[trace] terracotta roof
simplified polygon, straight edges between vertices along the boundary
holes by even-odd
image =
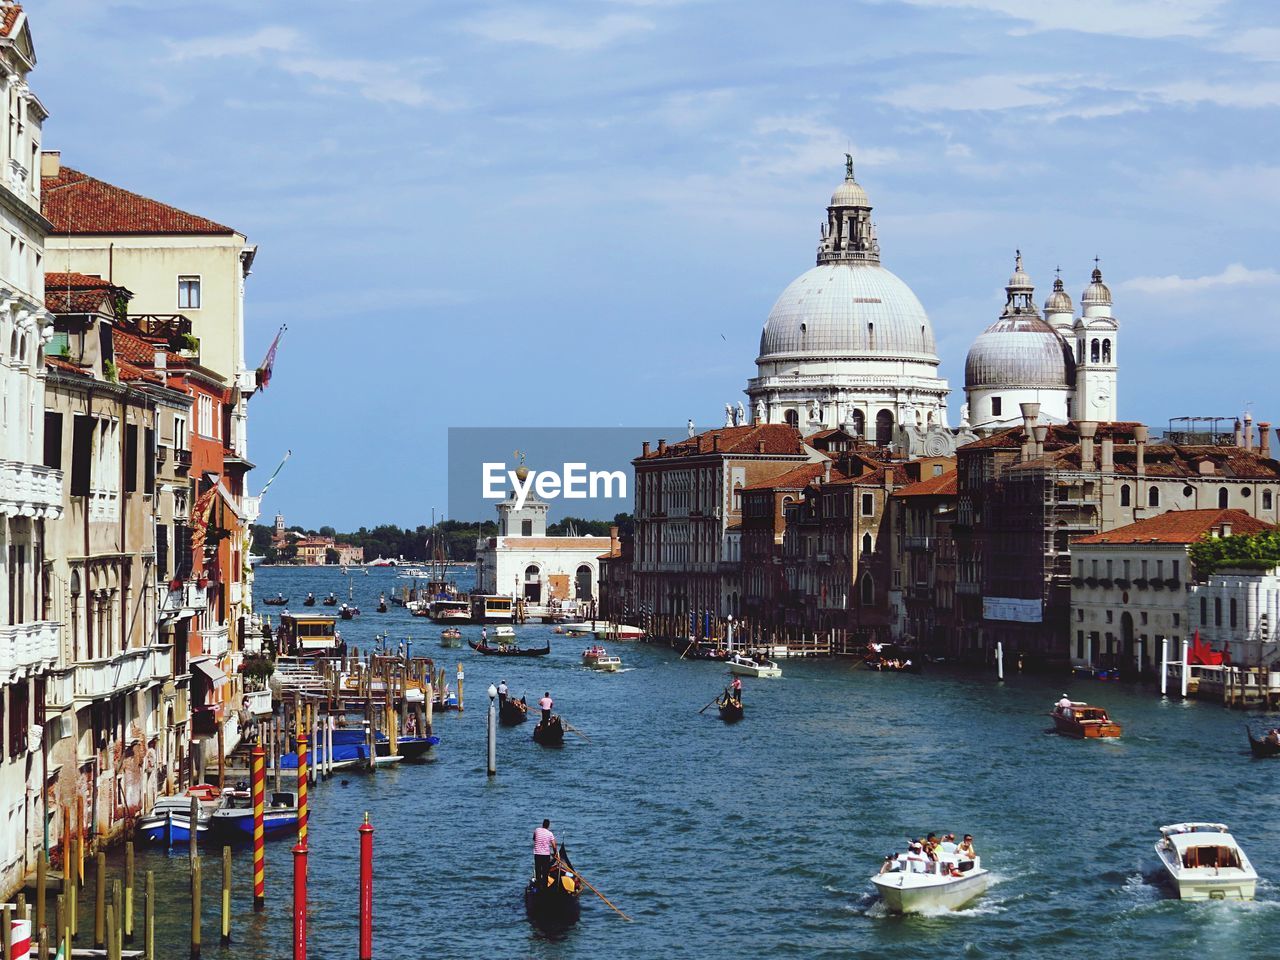
[[[45,356],[45,366],[82,376],[91,376],[89,371],[61,358],[52,356]]]
[[[113,347],[117,360],[132,363],[144,368],[153,368],[155,364],[155,355],[157,344],[115,327],[112,332],[113,340]],[[187,359],[178,354],[166,350],[166,361],[169,366],[179,367],[188,365]]]
[[[505,548],[542,549],[599,550],[601,546],[608,546],[611,539],[607,536],[550,537],[518,537],[508,536],[502,538]]]
[[[1147,444],[1144,455],[1145,475],[1153,479],[1229,479],[1280,480],[1280,463],[1270,457],[1263,457],[1259,451],[1230,446],[1175,445],[1165,443]],[[1052,468],[1076,471],[1081,467],[1080,445],[1074,443],[1052,451],[1046,451],[1045,456],[1034,460],[1010,465],[1010,471],[1016,471]],[[1114,446],[1112,473],[1122,476],[1137,476],[1137,445],[1128,443]],[[1201,462],[1213,463],[1214,470],[1207,474],[1201,473]],[[1101,449],[1095,445],[1095,464],[1101,464]]]
[[[864,486],[883,487],[887,471],[894,470],[895,483],[901,480],[906,476],[901,464],[895,465],[880,466],[855,477],[848,477],[831,481],[831,486]]]
[[[107,183],[64,165],[57,176],[42,178],[42,213],[54,225],[53,234],[88,235],[132,234],[143,235],[191,235],[208,234],[227,235],[235,233],[231,228]]]
[[[958,494],[957,471],[951,470],[938,476],[930,477],[915,483],[900,488],[894,491],[893,496],[898,497],[931,496],[954,496]]]
[[[1230,524],[1232,534],[1252,534],[1272,529],[1272,525],[1257,519],[1238,509],[1173,510],[1106,532],[1091,535],[1072,541],[1073,545],[1140,544],[1189,544],[1197,542],[1212,531],[1221,529],[1224,523]]]
[[[801,455],[803,451],[800,432],[794,427],[784,424],[761,424],[744,426],[719,428],[670,444],[661,453],[654,445],[647,456],[636,458],[642,460],[712,455],[714,438],[719,437],[717,455]]]
[[[961,446],[958,450],[967,452],[989,449],[1020,449],[1024,435],[1023,428],[1019,425],[998,432],[986,437]],[[1121,443],[1132,443],[1134,428],[1142,424],[1138,422],[1097,422],[1095,444],[1106,437]],[[1073,422],[1066,424],[1050,424],[1045,443],[1046,450],[1057,449],[1070,444],[1078,443],[1080,438],[1077,424]]]
[[[7,37],[12,35],[13,30],[23,10],[21,6],[17,4],[6,4],[2,7],[3,17],[2,25],[0,25],[3,35]]]
[[[103,313],[113,316],[114,310],[111,301],[113,289],[129,294],[124,288],[117,288],[101,277],[71,272],[50,272],[45,274],[45,307],[54,314],[81,313]],[[108,308],[103,310],[104,301]]]
[[[824,462],[818,463],[806,463],[771,479],[761,481],[745,486],[742,490],[802,489],[815,479],[823,476],[828,464]],[[831,466],[831,480],[844,479],[845,475]]]

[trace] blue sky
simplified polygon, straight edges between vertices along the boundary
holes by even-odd
[[[445,503],[446,427],[530,425],[603,426],[717,421],[751,376],[761,325],[782,288],[812,264],[819,226],[848,148],[874,204],[884,263],[912,286],[931,315],[957,421],[967,346],[999,313],[1016,246],[1044,299],[1057,264],[1076,300],[1098,255],[1120,317],[1120,416],[1162,426],[1171,415],[1240,413],[1280,422],[1273,360],[1280,341],[1276,231],[1280,204],[1280,5],[1212,0],[894,0],[773,3],[719,0],[559,0],[553,3],[420,2],[143,2],[51,0],[28,4],[39,62],[31,84],[52,113],[43,141],[73,167],[237,227],[261,247],[247,291],[251,364],[282,322],[290,326],[270,389],[251,402],[251,447],[259,485],[287,447],[295,452],[263,507],[306,525],[417,524]]]

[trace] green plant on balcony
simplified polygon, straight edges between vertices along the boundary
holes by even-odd
[[[109,382],[115,383],[118,382],[118,370],[114,361],[108,359],[103,362],[103,376]]]
[[[174,350],[184,353],[191,354],[198,353],[200,348],[200,342],[199,338],[189,333],[180,333],[173,337],[171,341],[171,345]]]
[[[275,659],[268,653],[246,653],[240,665],[240,672],[245,680],[245,689],[248,691],[266,689],[269,679],[275,671]]]

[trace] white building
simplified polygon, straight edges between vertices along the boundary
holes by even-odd
[[[1215,652],[1227,654],[1230,663],[1241,666],[1273,665],[1280,654],[1276,631],[1280,618],[1280,567],[1267,570],[1224,569],[1211,575],[1206,583],[1195,585],[1186,599],[1188,621],[1199,634],[1199,640]]]
[[[1042,320],[1033,300],[1034,286],[1023,266],[1019,250],[1013,275],[1006,286],[1006,303],[1000,318],[975,340],[966,359],[966,400],[960,424],[986,435],[1021,423],[1020,404],[1038,402],[1040,422],[1058,425],[1072,420],[1115,421],[1116,413],[1118,324],[1113,315],[1111,294],[1096,267],[1082,298],[1082,315],[1077,319],[1070,299],[1059,276],[1045,305],[1045,316]]]
[[[894,444],[911,454],[947,455],[955,448],[955,435],[947,429],[947,382],[938,376],[939,363],[932,328],[924,307],[906,283],[882,265],[868,195],[854,179],[852,159],[847,159],[845,179],[830,199],[818,249],[816,265],[793,281],[779,296],[762,330],[756,375],[747,384],[753,424],[791,424],[806,434],[837,427],[882,445]]]
[[[514,492],[497,506],[499,531],[497,536],[480,539],[477,543],[476,590],[481,593],[512,596],[537,606],[554,601],[576,600],[588,603],[598,599],[599,579],[599,556],[610,548],[611,542],[608,536],[548,536],[546,532],[548,505],[531,492],[522,506],[517,506]]]
[[[45,577],[45,524],[62,515],[62,473],[44,466],[44,345],[52,333],[52,318],[44,308],[44,244],[49,224],[40,213],[39,141],[46,112],[25,81],[36,60],[26,15],[17,5],[0,4],[0,88],[6,106],[7,132],[0,144],[0,225],[8,239],[0,241],[0,405],[0,643],[0,707],[6,746],[0,754],[0,895],[8,896],[33,867],[44,836],[46,764],[42,764],[45,676],[58,657],[58,625],[47,620],[51,592],[59,587]]]

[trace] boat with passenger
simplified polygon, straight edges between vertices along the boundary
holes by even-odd
[[[737,653],[726,661],[730,672],[737,675],[750,676],[761,678],[780,678],[783,674],[776,662],[762,655],[751,655],[744,653]]]
[[[305,606],[310,607],[316,605],[316,599],[313,593],[309,592],[303,602]]]
[[[280,592],[274,597],[268,597],[263,599],[263,604],[273,606],[285,606],[288,602],[288,598],[283,596]]]
[[[1255,737],[1246,723],[1246,730],[1252,755],[1256,758],[1264,758],[1280,756],[1280,728],[1274,728],[1261,738]]]
[[[1248,858],[1225,824],[1210,822],[1187,822],[1160,827],[1161,838],[1154,846],[1169,883],[1182,900],[1254,900],[1258,876]]]
[[[601,672],[619,672],[622,668],[622,662],[619,656],[605,654],[595,658],[595,659],[590,665],[591,669]]]
[[[740,721],[744,715],[743,705],[740,699],[733,696],[731,692],[726,689],[721,696],[717,698],[715,702],[718,708],[720,720],[730,723]]]
[[[527,917],[538,927],[545,930],[563,929],[576,923],[580,917],[580,897],[582,885],[576,875],[562,843],[550,868],[545,886],[539,887],[536,877],[531,878],[524,891],[524,898]]]
[[[526,698],[515,699],[508,696],[500,702],[498,722],[505,726],[514,726],[524,722],[528,719],[528,707]]]
[[[1049,715],[1053,720],[1056,732],[1062,735],[1077,738],[1102,738],[1106,739],[1119,738],[1122,734],[1122,726],[1111,719],[1105,709],[1082,702],[1072,701],[1064,694]]]
[[[908,853],[886,855],[879,872],[871,879],[889,911],[895,913],[931,913],[959,909],[985,892],[990,880],[989,871],[982,867],[981,858],[976,855],[962,852],[944,852],[937,846],[927,853],[920,841],[909,844]]]
[[[441,646],[448,648],[460,648],[462,645],[462,631],[455,627],[446,627],[441,633]]]
[[[553,714],[548,721],[539,720],[533,731],[532,737],[534,741],[544,746],[557,746],[563,744],[565,733],[563,723],[558,715]]]
[[[490,643],[486,636],[479,641],[468,640],[469,647],[485,655],[512,656],[544,656],[550,653],[551,649],[549,641],[544,648],[521,648],[515,638],[514,629],[509,626],[499,626],[494,631],[494,642]]]

